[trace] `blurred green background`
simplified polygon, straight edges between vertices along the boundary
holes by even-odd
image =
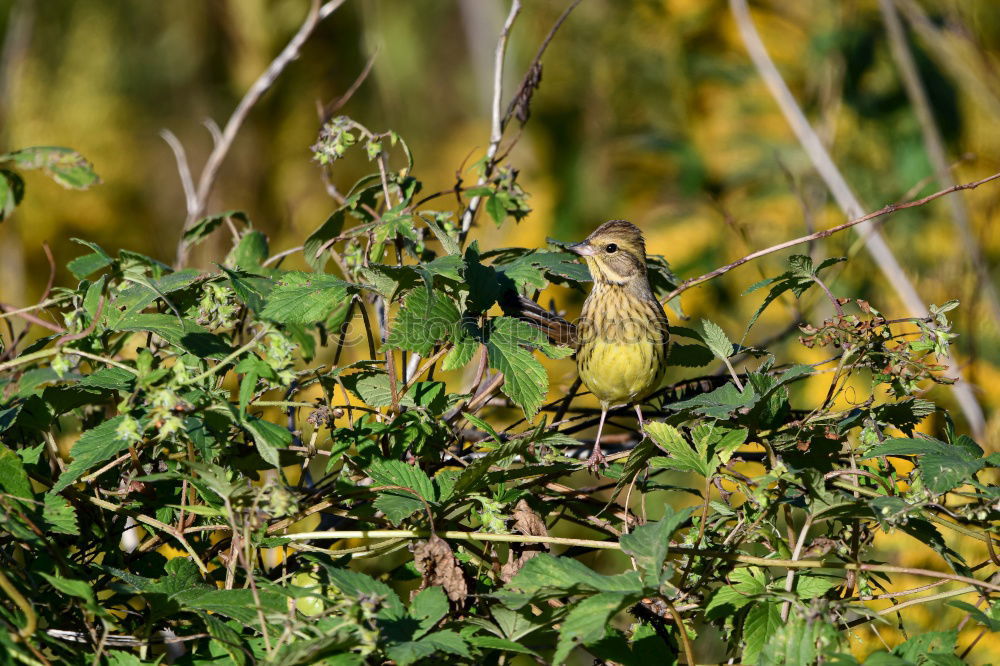
[[[577,241],[605,219],[628,218],[646,230],[649,251],[666,255],[679,275],[690,278],[759,248],[844,221],[751,64],[725,0],[583,0],[546,51],[542,83],[533,100],[531,117],[510,157],[531,197],[532,215],[499,231],[486,219],[472,233],[484,247],[544,245],[546,236]],[[35,145],[64,145],[78,149],[93,162],[104,184],[83,193],[63,190],[40,174],[28,172],[25,203],[0,228],[0,302],[19,307],[37,302],[49,275],[42,242],[50,243],[59,267],[82,251],[69,238],[83,237],[113,249],[126,247],[171,263],[186,209],[174,159],[159,131],[171,129],[185,145],[196,178],[213,142],[205,120],[224,125],[241,96],[295,32],[308,9],[308,0],[100,0],[0,0],[0,152]],[[371,73],[341,110],[376,131],[393,128],[410,142],[426,192],[449,188],[487,148],[494,47],[509,5],[498,0],[350,0],[318,29],[296,60],[250,114],[223,166],[208,211],[243,210],[270,236],[272,253],[297,246],[334,208],[310,151],[320,127],[318,108],[342,96],[372,59]],[[917,116],[903,86],[876,0],[761,1],[753,3],[755,20],[771,55],[866,209],[938,190]],[[1000,4],[994,0],[899,0],[904,26],[958,183],[1000,172]],[[1000,358],[998,321],[955,230],[946,200],[884,219],[883,231],[926,302],[963,301],[956,317],[956,357],[987,414],[985,449],[1000,449]],[[738,339],[763,295],[740,296],[749,284],[782,272],[784,253],[749,265],[684,295],[684,306],[691,317],[710,316]],[[816,256],[853,256],[829,283],[836,295],[866,298],[888,315],[907,314],[853,234],[844,232],[816,245]],[[505,83],[509,95],[567,0],[528,0],[512,32]],[[1000,258],[1000,185],[990,184],[964,194],[977,242],[989,268]],[[765,340],[799,317],[817,324],[832,311],[812,294],[801,304],[787,297],[770,307],[747,341]],[[781,361],[817,362],[825,353],[803,349],[792,335],[772,349]],[[368,168],[361,157],[336,163],[332,178],[343,192]],[[190,263],[206,268],[225,252],[228,238],[219,234],[197,250]],[[573,380],[571,363],[550,366],[556,393]],[[553,291],[552,296],[574,316],[582,297]],[[900,563],[921,566],[920,551],[902,551]],[[827,384],[820,376],[806,391],[821,400]],[[948,389],[935,388],[935,398],[951,405]],[[61,267],[56,284],[73,279]],[[862,645],[880,644],[866,632]],[[285,266],[305,265],[295,256]]]

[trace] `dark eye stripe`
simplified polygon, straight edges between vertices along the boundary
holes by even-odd
[[[613,243],[608,243],[610,244],[606,245],[605,250],[608,253],[613,253],[617,251],[618,247],[617,245]]]

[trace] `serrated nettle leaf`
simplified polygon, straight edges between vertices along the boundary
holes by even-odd
[[[721,359],[726,359],[732,355],[734,351],[734,346],[720,326],[706,319],[702,320],[703,338],[706,345],[715,355]]]
[[[372,462],[366,471],[377,485],[399,486],[407,489],[418,496],[430,502],[435,502],[436,496],[433,483],[426,473],[419,468],[398,460],[377,460]]]
[[[743,628],[743,634],[745,646],[741,660],[746,663],[755,663],[762,650],[767,642],[783,624],[780,615],[780,605],[773,602],[765,601],[754,604],[749,610]]]
[[[127,415],[119,415],[102,423],[94,428],[83,433],[70,450],[71,461],[55,482],[50,492],[57,493],[74,483],[94,466],[106,462],[128,448],[131,440],[120,435],[118,431],[119,426],[125,421]],[[141,425],[137,427],[140,433],[145,428]]]
[[[405,302],[392,326],[386,345],[393,348],[404,349],[428,357],[436,344],[455,337],[459,328],[461,319],[459,311],[454,301],[438,292],[430,292],[425,289],[415,289],[406,298]]]
[[[335,211],[306,239],[303,245],[303,255],[306,261],[314,271],[322,272],[328,260],[327,244],[340,235],[345,223],[347,208],[346,206]]]
[[[33,494],[30,481],[24,468],[22,460],[15,451],[0,443],[0,488],[6,494],[27,499],[31,498]]]
[[[65,498],[57,494],[48,493],[44,496],[43,517],[48,531],[56,533],[78,536],[80,533],[76,510]]]
[[[791,255],[788,259],[789,268],[791,273],[797,277],[810,278],[815,274],[812,258],[806,255]]]
[[[521,407],[527,419],[532,419],[541,407],[548,389],[548,377],[544,368],[531,352],[520,346],[524,339],[518,335],[524,331],[525,323],[508,317],[499,317],[491,321],[493,325],[486,341],[487,357],[490,368],[504,374],[504,382],[501,389],[517,406]]]
[[[661,466],[682,471],[693,471],[707,477],[711,472],[706,450],[696,451],[684,438],[676,428],[668,424],[660,422],[646,422],[646,432],[650,437],[670,457],[657,459]]]
[[[354,286],[331,275],[296,272],[287,272],[277,283],[267,300],[261,316],[279,323],[287,323],[307,325],[317,323],[326,319],[335,308],[345,299]]]

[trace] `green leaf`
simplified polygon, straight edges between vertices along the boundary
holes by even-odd
[[[267,236],[262,231],[252,230],[242,235],[237,245],[227,256],[226,263],[236,268],[247,270],[259,269],[268,256],[269,249]]]
[[[752,601],[755,596],[763,594],[767,589],[766,580],[762,571],[756,567],[735,569],[729,577],[732,584],[718,588],[705,609],[705,616],[709,619],[716,619],[729,616]]]
[[[644,573],[644,582],[647,587],[658,587],[660,575],[668,552],[670,537],[689,517],[694,509],[690,507],[677,512],[669,505],[665,505],[665,512],[661,520],[637,527],[631,533],[622,535],[620,541],[622,551],[634,558],[637,567]]]
[[[449,606],[447,597],[442,587],[438,586],[432,586],[418,592],[413,598],[410,605],[409,614],[420,621],[420,625],[414,637],[418,638],[433,628],[448,612]]]
[[[824,596],[828,591],[842,582],[842,580],[837,578],[819,576],[813,575],[799,574],[795,580],[795,591],[798,596],[803,599],[812,599]]]
[[[480,340],[470,335],[463,331],[456,336],[453,347],[445,356],[442,360],[441,367],[443,371],[450,371],[460,369],[467,365],[472,359],[480,347]]]
[[[528,419],[534,418],[541,406],[548,389],[548,377],[544,368],[531,352],[520,346],[524,342],[534,340],[536,330],[527,323],[508,317],[499,317],[492,320],[492,329],[486,340],[487,355],[490,368],[494,369],[504,374],[503,392],[517,405],[521,408]]]
[[[319,272],[323,270],[328,260],[328,254],[324,251],[320,252],[321,248],[330,240],[339,236],[344,226],[347,207],[345,206],[332,213],[305,241],[303,245],[303,255],[307,263],[315,271]]]
[[[655,443],[668,454],[667,458],[655,458],[652,462],[653,467],[663,467],[683,471],[693,471],[707,477],[711,472],[708,461],[704,451],[699,452],[692,448],[675,427],[661,422],[647,422],[646,427],[646,432]]]
[[[90,469],[95,465],[106,462],[128,448],[129,440],[120,438],[116,431],[118,427],[127,416],[119,415],[102,423],[90,430],[85,431],[72,447],[69,454],[72,460],[56,481],[49,492],[57,493],[74,483]]]
[[[268,298],[260,316],[281,323],[287,323],[307,325],[314,324],[324,320],[339,306],[354,286],[331,275],[299,272],[287,272],[278,282]]]
[[[993,601],[988,610],[988,614],[978,607],[968,603],[960,601],[949,601],[948,605],[955,607],[971,615],[972,619],[981,624],[993,632],[1000,632],[1000,601]]]
[[[43,517],[49,532],[79,536],[80,533],[77,518],[76,510],[64,497],[50,492],[44,495]]]
[[[7,218],[22,201],[24,192],[24,183],[22,178],[16,173],[12,171],[4,169],[0,169],[0,222]]]
[[[203,612],[199,614],[205,623],[207,631],[217,644],[225,651],[236,666],[245,666],[247,662],[247,655],[243,649],[243,643],[238,632],[232,628],[220,618],[208,613]]]
[[[741,660],[745,663],[755,663],[762,650],[768,641],[782,625],[779,604],[767,601],[763,601],[752,606],[747,614],[743,629],[743,634],[745,645]]]
[[[436,496],[433,483],[426,473],[418,467],[399,460],[374,460],[366,471],[376,484],[400,486],[411,489],[418,496],[432,502],[436,500]]]
[[[381,581],[377,581],[368,575],[358,572],[326,566],[326,573],[334,587],[346,596],[356,599],[363,597],[370,598],[380,598],[382,604],[392,617],[402,617],[405,612],[401,601],[393,589]]]
[[[0,443],[0,488],[4,493],[25,499],[29,499],[33,497],[32,487],[20,457],[11,449]]]
[[[421,278],[420,273],[412,266],[395,266],[375,263],[371,263],[366,267],[362,267],[361,272],[364,277],[374,288],[380,294],[389,301],[394,300],[397,296],[410,290],[420,282]]]
[[[664,406],[672,411],[690,410],[702,415],[722,420],[728,419],[738,412],[747,412],[760,401],[760,397],[754,388],[748,384],[742,392],[732,383],[728,383],[709,393],[696,395],[689,399],[667,404]]]
[[[509,588],[532,594],[561,595],[585,592],[610,592],[641,593],[643,588],[638,572],[630,571],[610,576],[599,574],[577,560],[554,556],[547,553],[542,553],[527,561],[524,566],[508,584]]]
[[[711,363],[715,357],[710,350],[701,345],[688,345],[673,343],[670,347],[667,361],[669,365],[679,367],[703,367]]]
[[[710,320],[702,319],[703,339],[707,347],[711,350],[714,355],[723,360],[727,359],[733,354],[734,346],[725,333],[722,328]]]
[[[945,455],[935,454],[925,454],[920,461],[919,465],[926,487],[935,494],[945,493],[974,480],[976,473],[986,465],[986,460],[968,460],[959,455],[949,454]]]
[[[252,435],[259,453],[264,460],[276,468],[280,467],[278,449],[291,446],[293,438],[288,429],[279,425],[257,417],[249,417],[243,420],[243,425]]]
[[[613,615],[626,606],[636,601],[641,595],[605,592],[584,599],[573,606],[565,618],[560,629],[558,641],[552,664],[562,664],[573,648],[581,644],[585,645],[601,640],[604,636],[609,622]]]
[[[250,225],[249,217],[242,211],[230,210],[218,214],[205,217],[199,220],[184,232],[183,237],[183,241],[189,245],[196,245],[206,238],[228,218],[241,220],[245,224]]]
[[[705,607],[704,612],[706,619],[713,620],[731,616],[750,602],[752,599],[732,586],[726,585],[717,589]]]
[[[183,319],[171,314],[139,313],[125,316],[113,326],[113,330],[121,331],[152,332],[167,342],[201,358],[222,358],[233,351],[222,338],[189,319]]]
[[[425,289],[416,289],[409,294],[393,325],[386,343],[388,347],[408,350],[426,357],[430,355],[437,343],[455,337],[460,319],[458,308],[453,301],[437,292],[430,292]]]
[[[27,148],[0,156],[0,162],[13,161],[20,169],[41,169],[56,182],[66,188],[84,190],[95,184],[100,183],[100,179],[94,171],[92,165],[78,152],[69,148],[40,146]]]
[[[530,443],[526,438],[507,440],[471,463],[463,470],[454,487],[453,494],[463,494],[481,484],[492,466],[501,464],[504,460],[523,453]],[[486,424],[494,438],[499,440],[499,435],[490,427]]]
[[[275,591],[258,588],[256,594],[251,589],[216,589],[198,587],[191,589],[183,589],[169,596],[184,608],[192,610],[206,611],[231,618],[250,628],[260,628],[258,608],[266,615],[281,613],[287,613],[287,603],[284,596]]]

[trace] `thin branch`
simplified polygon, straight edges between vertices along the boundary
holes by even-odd
[[[477,186],[485,185],[492,173],[494,162],[503,134],[501,110],[503,70],[508,38],[514,22],[521,10],[521,0],[512,0],[510,10],[498,40],[494,61],[494,78],[490,143],[487,150],[484,170],[477,182]],[[468,233],[483,197],[477,195],[473,197],[463,215],[460,236],[460,245]]]
[[[876,211],[825,230],[783,242],[754,252],[721,267],[700,276],[686,280],[661,300],[664,305],[684,291],[725,274],[753,260],[802,244],[830,236],[839,232],[900,210],[921,206],[933,200],[960,190],[974,189],[986,183],[1000,179],[1000,171],[981,180],[949,187],[919,199],[907,202],[890,204]]]
[[[330,120],[332,116],[350,100],[368,77],[372,70],[379,52],[378,48],[373,52],[362,71],[348,89],[341,95],[337,98],[333,100],[320,110],[320,121],[323,125]]]
[[[531,86],[535,71],[541,72],[539,68],[542,57],[555,35],[572,12],[583,0],[574,0],[562,13],[557,19],[541,43],[516,92],[513,96],[504,115],[501,124],[502,130],[506,127],[516,110],[518,102],[525,93],[527,88]]]
[[[731,10],[752,61],[781,109],[792,130],[844,213],[851,218],[862,216],[864,209],[830,156],[789,89],[771,58],[753,23],[746,0],[729,0]],[[865,236],[865,247],[908,311],[915,316],[925,316],[928,311],[920,296],[880,232],[870,224],[863,224],[858,231]],[[957,364],[953,359],[943,359],[946,366],[945,375],[957,381],[951,388],[974,434],[981,438],[985,427],[985,418],[969,384],[964,382]]]
[[[204,214],[220,168],[237,134],[250,111],[271,87],[289,64],[298,57],[300,49],[309,38],[319,23],[341,6],[345,0],[331,0],[320,6],[319,0],[311,0],[310,10],[302,25],[286,46],[248,90],[230,117],[207,160],[199,178],[194,205],[188,207],[187,216],[177,248],[176,265],[181,268],[186,262],[188,247],[183,238],[183,233]]]
[[[197,208],[197,194],[196,194],[188,160],[183,145],[174,133],[168,129],[161,129],[160,135],[171,149],[174,155],[183,191],[185,196],[186,210],[189,213]]]

